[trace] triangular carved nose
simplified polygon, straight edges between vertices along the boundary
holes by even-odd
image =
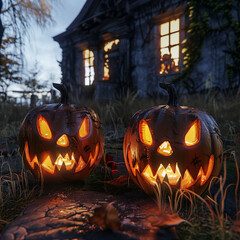
[[[169,142],[170,141],[165,141],[158,147],[157,152],[160,154],[165,156],[169,156],[172,155],[173,151]]]
[[[69,142],[68,138],[66,134],[63,134],[57,141],[57,145],[64,147],[65,147],[69,146]]]

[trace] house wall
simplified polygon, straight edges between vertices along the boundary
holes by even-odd
[[[226,68],[226,56],[225,52],[226,48],[226,39],[224,35],[213,34],[207,37],[204,42],[201,49],[201,57],[196,65],[193,70],[191,77],[195,80],[195,84],[197,88],[196,90],[199,91],[205,90],[213,87],[222,89],[229,87],[227,79]]]
[[[162,91],[159,86],[159,82],[166,82],[170,81],[173,75],[166,76],[162,76],[159,74],[160,68],[160,57],[159,34],[159,22],[161,22],[161,16],[156,23],[152,20],[157,16],[162,15],[162,19],[167,18],[165,13],[172,10],[180,7],[181,9],[181,4],[185,5],[184,1],[169,1],[168,4],[161,5],[156,3],[156,8],[143,9],[135,14],[135,18],[134,27],[135,30],[134,35],[132,53],[132,64],[133,68],[132,75],[132,79],[134,88],[138,90],[139,96],[144,97],[152,97],[157,96],[164,91]],[[183,40],[185,36],[181,36],[181,40]]]
[[[79,97],[89,96],[98,99],[111,99],[122,95],[128,88],[136,90],[141,97],[157,96],[164,92],[159,86],[159,82],[168,82],[180,74],[160,75],[159,30],[159,24],[170,15],[175,15],[179,17],[176,9],[180,9],[183,13],[186,0],[171,0],[167,1],[154,1],[150,4],[139,7],[139,1],[132,2],[135,8],[128,10],[132,20],[123,17],[113,21],[109,20],[82,33],[74,32],[69,39],[62,44],[63,52],[62,67],[63,81],[66,85],[70,86],[75,95]],[[227,44],[227,34],[223,32],[215,32],[207,35],[201,47],[201,57],[193,69],[191,76],[195,83],[196,88],[195,91],[200,91],[212,87],[225,88],[229,87],[228,83],[226,71],[227,58],[226,54]],[[114,81],[103,81],[103,47],[104,41],[109,41],[104,36],[109,33],[118,36],[120,40],[119,47],[119,74]],[[95,59],[95,78],[94,85],[90,87],[83,87],[83,82],[84,76],[82,64],[82,49],[87,48],[94,51]],[[182,86],[183,79],[179,79],[176,85],[179,92],[183,93],[187,91]],[[185,16],[182,14],[182,28],[184,28],[185,20]],[[181,41],[188,36],[181,34]],[[183,66],[183,62],[180,62],[180,70]],[[214,21],[212,24],[217,25]]]

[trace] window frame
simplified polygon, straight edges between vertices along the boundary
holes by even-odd
[[[95,70],[95,55],[94,51],[88,48],[87,48],[82,51],[82,58],[83,74],[83,81],[82,81],[84,86],[89,86],[93,85],[95,78],[96,75]],[[89,51],[89,57],[86,58],[85,55],[85,51]],[[86,76],[86,68],[88,68],[89,70],[90,75]],[[87,59],[89,63],[89,65],[90,66],[86,67],[85,62]],[[89,84],[86,84],[86,80],[87,76],[89,79]],[[91,74],[91,67],[93,70],[93,74]],[[93,75],[93,79],[91,82],[91,78]],[[91,66],[91,61],[93,61],[93,63]],[[91,53],[93,54],[91,57]]]
[[[111,77],[109,73],[108,73],[109,75],[108,79],[106,79],[105,72],[105,66],[106,68],[105,64],[108,64],[109,60],[109,54],[113,53],[114,52],[119,53],[120,49],[119,43],[120,45],[120,40],[119,38],[115,38],[104,42],[103,47],[103,71],[102,80],[105,81],[111,81]],[[112,48],[107,51],[104,50],[106,49],[104,49],[106,45],[107,44],[112,42],[116,42],[114,41],[118,41],[117,44],[115,43],[112,44]],[[108,56],[106,59],[105,56],[108,55]],[[108,70],[109,72],[109,64],[108,66]]]
[[[157,31],[157,50],[158,48],[157,57],[157,75],[161,77],[164,76],[169,76],[179,74],[183,68],[183,61],[184,53],[183,55],[182,50],[183,48],[182,43],[186,35],[184,29],[186,19],[185,14],[184,15],[187,6],[185,5],[180,7],[179,7],[161,14],[157,16],[153,19],[153,23],[156,25]],[[169,26],[172,20],[174,20],[178,19],[178,17],[180,21],[179,26],[179,53],[179,61],[178,66],[179,70],[177,72],[173,72],[160,74],[161,66],[161,54],[160,49],[161,51],[160,44],[161,34],[160,29],[160,25],[169,22]],[[170,32],[169,35],[170,37]]]

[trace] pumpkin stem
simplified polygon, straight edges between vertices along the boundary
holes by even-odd
[[[53,87],[60,91],[61,95],[61,98],[60,103],[67,104],[68,104],[68,94],[66,86],[63,84],[53,83]]]
[[[169,106],[175,106],[175,107],[179,106],[176,92],[175,88],[173,84],[165,83],[161,83],[159,84],[161,88],[165,89],[168,93],[169,98],[168,103]]]

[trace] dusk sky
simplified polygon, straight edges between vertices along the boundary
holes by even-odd
[[[26,49],[25,47],[26,67],[28,69],[33,69],[36,62],[37,62],[40,69],[41,74],[39,76],[40,82],[48,81],[50,86],[52,82],[60,82],[61,78],[61,71],[59,65],[57,61],[61,61],[61,50],[58,43],[54,41],[52,37],[64,32],[69,25],[75,18],[78,14],[82,8],[86,1],[87,0],[61,0],[62,3],[54,7],[53,12],[53,18],[55,22],[50,26],[43,29],[35,25],[32,25],[32,28],[29,33],[30,37],[25,43]],[[14,90],[16,90],[17,86],[14,86]],[[21,89],[19,86],[19,90]]]

